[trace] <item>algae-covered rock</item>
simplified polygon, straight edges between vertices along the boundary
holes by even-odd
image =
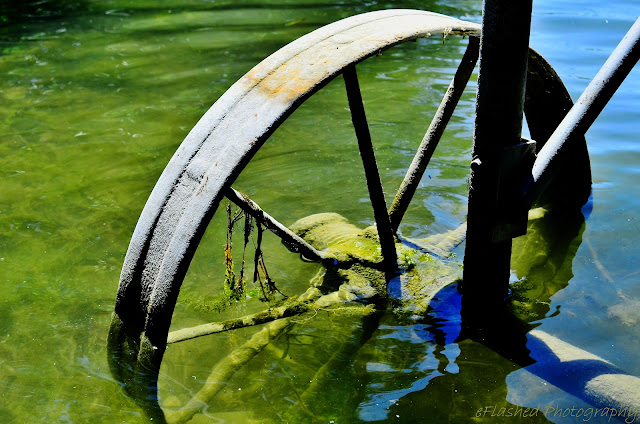
[[[301,237],[315,248],[327,254],[341,264],[364,263],[370,266],[380,268],[382,260],[380,244],[375,226],[363,230],[348,222],[346,218],[336,213],[320,213],[305,217],[295,222],[290,228],[295,233]]]
[[[324,253],[330,260],[325,262],[334,265],[321,270],[312,280],[311,284],[326,291],[337,291],[337,296],[346,301],[375,301],[379,299],[389,299],[396,312],[421,315],[428,311],[430,301],[439,290],[461,278],[461,265],[452,258],[448,258],[452,250],[464,237],[465,225],[454,231],[420,240],[396,240],[396,248],[399,268],[396,275],[390,277],[384,272],[379,239],[376,227],[372,226],[362,229],[348,222],[346,218],[336,213],[321,213],[308,216],[295,222],[289,228],[314,247]]]

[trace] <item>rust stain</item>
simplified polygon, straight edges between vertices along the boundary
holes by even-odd
[[[255,68],[244,76],[245,80],[252,84],[252,90],[258,90],[263,94],[271,98],[277,98],[287,103],[292,101],[304,95],[316,85],[324,74],[324,72],[319,74],[313,70],[317,67],[309,67],[292,63],[290,61],[283,64],[271,72],[265,78],[263,72]],[[257,113],[253,116],[257,117]]]

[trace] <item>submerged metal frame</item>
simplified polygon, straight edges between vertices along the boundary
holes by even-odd
[[[231,188],[232,184],[256,152],[283,121],[304,101],[338,75],[344,74],[351,111],[385,259],[391,268],[395,262],[393,236],[437,143],[474,68],[477,57],[480,26],[434,13],[410,10],[391,10],[367,13],[342,20],[319,29],[293,42],[267,58],[234,84],[210,109],[187,136],[163,172],[147,202],[136,227],[123,266],[108,340],[109,358],[113,374],[132,395],[153,407],[155,381],[166,346],[169,327],[181,284],[202,236],[222,198],[226,196],[257,218],[306,257],[323,260],[322,254],[288,233],[285,227],[263,211],[253,202]],[[355,73],[355,65],[363,60],[397,44],[433,35],[459,35],[471,37],[467,51],[398,194],[388,214]],[[573,104],[560,79],[547,62],[530,49],[527,57],[534,66],[529,68],[528,81],[536,90],[527,88],[524,104],[525,113],[536,117],[530,125],[531,132],[545,133],[543,123],[558,123]],[[537,140],[539,148],[546,142],[546,136]],[[561,108],[547,108],[550,103]]]

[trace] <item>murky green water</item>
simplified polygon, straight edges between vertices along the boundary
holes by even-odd
[[[480,22],[480,1],[321,2],[317,1],[112,1],[43,3],[19,14],[4,12],[0,30],[0,380],[0,422],[145,422],[144,416],[110,376],[106,360],[105,341],[124,255],[138,216],[158,176],[188,131],[208,108],[237,79],[271,52],[317,27],[357,13],[389,7],[422,8]],[[583,402],[526,375],[518,366],[477,343],[457,341],[459,297],[454,291],[444,293],[433,315],[415,323],[401,322],[389,314],[374,319],[327,313],[300,317],[293,327],[239,371],[192,422],[445,422],[475,422],[478,408],[493,405],[573,407]],[[540,329],[612,362],[632,375],[640,375],[639,241],[640,74],[636,68],[587,135],[594,174],[593,202],[585,226],[556,288],[567,286],[552,297],[547,318],[539,320]],[[336,211],[364,227],[373,221],[342,82],[339,78],[305,103],[269,140],[235,184],[285,224],[315,212]],[[389,195],[397,187],[457,65],[466,40],[423,40],[395,48],[357,68],[384,183]],[[555,66],[575,100],[640,12],[635,1],[545,1],[535,1],[531,44]],[[465,220],[468,162],[470,157],[475,85],[472,80],[400,230],[415,237],[451,230]],[[161,404],[168,410],[179,410],[202,386],[215,364],[251,337],[255,328],[188,341],[168,348],[159,380]],[[220,294],[223,277],[224,216],[215,216],[187,276],[173,323],[174,328],[246,314],[264,307],[256,300],[238,304],[221,314],[207,311],[206,300]],[[302,293],[318,268],[287,252],[273,236],[264,240],[270,274],[286,294]],[[573,422],[540,414],[522,422]],[[485,416],[484,422],[520,420]],[[325,366],[328,378],[313,385]]]

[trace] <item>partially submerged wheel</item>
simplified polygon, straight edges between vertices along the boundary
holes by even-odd
[[[161,175],[141,214],[124,261],[109,336],[109,355],[112,371],[120,382],[132,384],[128,391],[147,397],[153,386],[167,342],[167,336],[179,290],[198,245],[222,198],[226,196],[250,213],[258,214],[265,225],[308,258],[323,260],[323,255],[263,212],[252,202],[231,188],[232,184],[258,150],[278,127],[300,104],[340,74],[344,76],[354,128],[357,136],[384,258],[390,268],[395,262],[393,235],[413,194],[411,182],[402,187],[389,215],[384,199],[358,84],[355,65],[363,60],[395,45],[422,37],[456,35],[469,37],[469,47],[461,66],[428,133],[426,146],[421,146],[414,176],[418,181],[457,102],[455,91],[463,89],[474,67],[478,52],[480,25],[433,13],[414,10],[388,10],[359,15],[330,24],[296,40],[265,59],[233,85],[205,114],[187,136]],[[571,106],[571,101],[557,75],[540,56],[532,52],[530,59],[534,65],[529,75],[535,90],[528,90],[526,112],[537,118],[530,124],[532,134],[540,134],[538,148],[543,144],[542,123],[555,127]]]

